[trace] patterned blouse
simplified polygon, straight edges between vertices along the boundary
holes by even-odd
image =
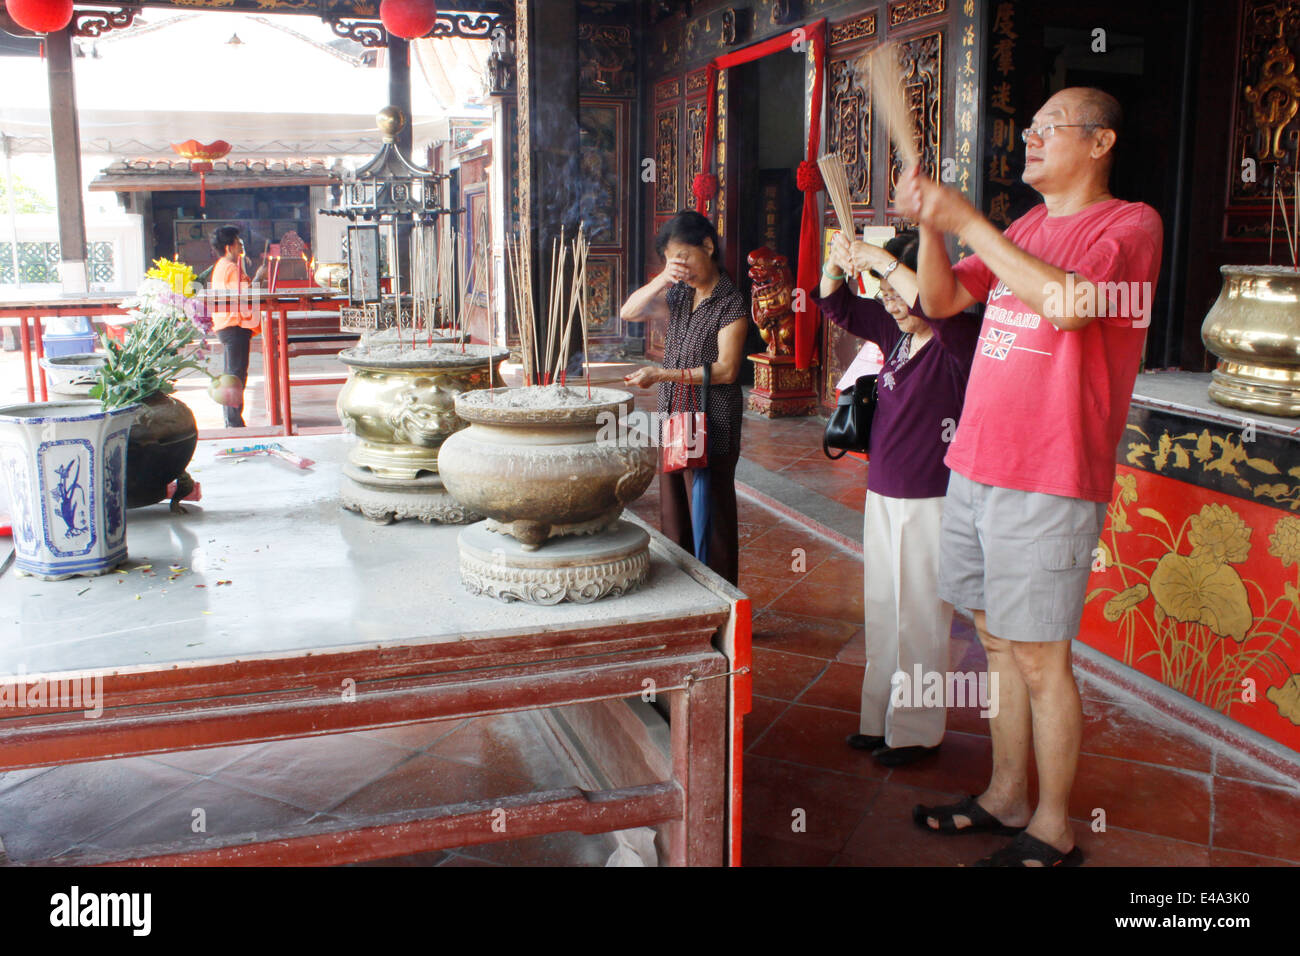
[[[718,361],[718,333],[735,322],[749,319],[749,312],[743,296],[727,274],[720,272],[718,281],[710,295],[692,312],[694,289],[685,282],[675,283],[666,294],[670,314],[665,345],[663,365],[665,369],[695,368]],[[726,458],[739,455],[743,396],[739,383],[720,385],[710,382],[707,414],[709,455]],[[692,388],[697,409],[700,398],[700,385],[684,386],[679,382],[659,383],[658,412],[670,413],[672,401],[691,403],[691,396],[680,392],[684,387]]]

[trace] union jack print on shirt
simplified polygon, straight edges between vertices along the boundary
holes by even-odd
[[[1005,330],[991,329],[982,341],[981,354],[997,360],[1005,360],[1008,356],[1018,333]]]

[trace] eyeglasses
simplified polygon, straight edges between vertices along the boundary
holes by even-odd
[[[1031,134],[1044,141],[1050,139],[1058,129],[1067,128],[1099,128],[1101,124],[1092,123],[1088,124],[1050,124],[1040,127],[1027,127],[1022,129],[1021,136],[1023,142],[1028,144]]]
[[[882,303],[897,302],[905,302],[901,296],[894,293],[881,290],[877,292],[874,298]]]

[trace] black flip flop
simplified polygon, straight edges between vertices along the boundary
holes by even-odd
[[[917,805],[913,811],[913,821],[926,832],[948,835],[971,833],[989,833],[1006,836],[1017,836],[1023,832],[1024,827],[1007,826],[979,805],[973,794],[956,804],[932,807]],[[965,816],[971,821],[969,825],[962,827],[955,826],[954,816]],[[928,817],[934,817],[939,823],[939,827],[931,827],[926,821]]]
[[[1019,867],[1028,866],[1030,861],[1039,863],[1045,867],[1079,867],[1084,861],[1084,854],[1077,845],[1065,854],[1050,845],[1022,831],[1012,842],[990,855],[974,863],[975,867]]]

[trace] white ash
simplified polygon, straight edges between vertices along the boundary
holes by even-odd
[[[517,409],[548,409],[570,407],[596,406],[622,400],[627,397],[627,393],[611,389],[595,388],[591,389],[591,398],[587,397],[585,388],[577,389],[559,385],[551,385],[475,391],[462,394],[459,401],[477,406]]]

